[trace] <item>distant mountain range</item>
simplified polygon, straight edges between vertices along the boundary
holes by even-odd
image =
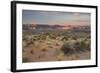
[[[48,30],[57,29],[71,30],[82,29],[86,29],[90,30],[90,25],[56,25],[58,24],[53,25],[41,24],[23,24],[23,30],[27,30],[40,29],[38,30],[43,29]]]

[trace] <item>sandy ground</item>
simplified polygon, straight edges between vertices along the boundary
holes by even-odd
[[[30,62],[38,62],[53,61],[62,61],[67,60],[65,61],[72,60],[81,60],[90,59],[90,52],[88,51],[80,53],[73,54],[69,56],[65,55],[61,52],[60,53],[60,49],[63,44],[64,43],[57,40],[52,40],[50,41],[37,41],[33,44],[31,44],[23,48],[23,53],[22,54],[23,58],[23,62],[25,63]]]

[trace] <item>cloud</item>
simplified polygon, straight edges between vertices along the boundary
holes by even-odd
[[[75,12],[72,14],[76,17],[80,16],[80,13],[79,12]]]

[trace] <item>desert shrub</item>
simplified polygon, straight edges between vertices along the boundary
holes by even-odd
[[[84,41],[76,42],[74,48],[76,49],[77,53],[84,52],[88,50],[89,52],[90,48],[90,43],[89,42],[85,43],[87,42],[83,40]]]
[[[61,48],[61,50],[64,54],[65,55],[71,55],[75,52],[74,51],[71,47],[69,43],[65,43]]]
[[[56,39],[57,36],[56,33],[49,32],[45,34],[47,36],[51,39]]]
[[[27,58],[23,58],[23,62],[29,62],[29,59]]]
[[[69,37],[65,36],[60,40],[65,41],[69,40],[68,39],[68,38]]]
[[[42,49],[43,52],[46,52],[48,50],[46,49]]]
[[[56,37],[57,36],[53,35],[48,36],[52,39],[56,39]]]
[[[71,41],[66,43],[61,47],[61,51],[66,55],[69,55],[76,54],[88,51],[90,51],[90,42],[87,42],[83,40],[79,41]]]
[[[36,41],[37,39],[34,37],[33,36],[32,41]]]
[[[42,40],[46,40],[47,36],[45,35],[41,35],[40,38]]]
[[[53,48],[53,46],[48,46],[49,48]]]
[[[90,51],[91,46],[91,42],[89,38],[86,42],[85,40],[86,47],[85,45],[86,48],[84,48],[88,51]]]
[[[77,36],[74,36],[70,38],[74,39],[72,40],[77,40]]]
[[[34,54],[34,51],[32,50],[29,52],[32,54]]]
[[[25,35],[27,36],[23,36],[22,39],[23,41],[27,41],[30,40],[29,36]]]
[[[30,40],[30,44],[35,44],[33,40]]]
[[[45,43],[48,45],[51,45],[51,43],[49,42]]]
[[[59,46],[59,44],[57,43],[54,45]]]
[[[34,39],[28,39],[27,41],[23,40],[22,45],[23,48],[27,47],[32,44],[34,44],[36,43],[32,40]]]
[[[84,42],[76,42],[74,47],[77,53],[80,53],[86,50],[84,50],[85,46],[84,48],[85,45]]]

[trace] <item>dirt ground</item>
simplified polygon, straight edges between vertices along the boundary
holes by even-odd
[[[31,44],[27,46],[24,48],[23,49],[23,54],[22,52],[23,59],[23,63],[32,62],[38,62],[53,61],[62,61],[67,60],[65,61],[72,60],[81,60],[90,59],[90,51],[85,51],[87,52],[73,54],[68,56],[67,55],[63,55],[65,54],[61,52],[60,49],[62,47],[63,43],[62,41],[55,40],[52,40],[48,41],[35,41],[34,44]]]

